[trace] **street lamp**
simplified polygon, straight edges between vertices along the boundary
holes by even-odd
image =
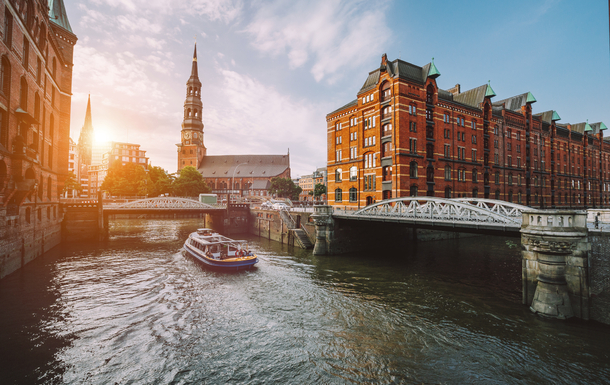
[[[244,162],[237,165],[234,170],[232,176],[231,184],[227,199],[227,208],[230,204],[230,200],[232,190],[233,192],[234,184],[234,176],[239,166],[246,164],[248,164],[248,162]]]

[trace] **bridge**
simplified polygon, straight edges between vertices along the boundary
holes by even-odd
[[[160,214],[165,213],[171,214],[178,213],[217,213],[226,210],[226,206],[210,205],[191,199],[175,197],[157,197],[151,198],[141,199],[121,204],[111,205],[106,205],[103,207],[104,215],[121,214],[137,214],[156,213]]]
[[[402,197],[382,201],[356,211],[336,210],[331,214],[334,219],[381,222],[391,222],[404,224],[408,227],[413,227],[443,231],[465,232],[515,236],[520,236],[520,230],[522,222],[522,212],[530,209],[526,206],[498,200],[475,198],[465,198],[449,199],[433,197]]]

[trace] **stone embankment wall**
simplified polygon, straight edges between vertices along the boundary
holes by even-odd
[[[255,235],[269,239],[289,245],[295,245],[295,241],[292,235],[289,231],[289,225],[281,218],[280,211],[274,210],[265,210],[260,209],[256,210],[251,210],[250,227],[250,232]],[[303,212],[291,212],[293,219],[297,222],[300,215],[300,222],[305,228],[309,235],[310,240],[313,244],[315,241],[315,227],[312,219],[310,219],[311,213]]]
[[[606,324],[610,324],[610,234],[606,233],[598,234],[594,235],[589,232],[589,241],[591,244],[591,249],[589,257],[591,309],[591,319]]]
[[[54,247],[60,244],[61,240],[61,223],[58,221],[48,221],[48,223],[36,225],[32,224],[28,227],[15,228],[5,227],[0,237],[0,279],[16,271]]]

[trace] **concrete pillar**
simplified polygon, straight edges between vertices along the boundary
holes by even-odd
[[[327,255],[331,254],[331,242],[333,235],[333,221],[332,216],[333,210],[332,206],[322,205],[314,206],[314,214],[310,217],[315,221],[316,237],[313,253],[315,255]]]
[[[558,210],[529,210],[523,212],[523,219],[521,231],[522,245],[523,304],[529,305],[532,311],[541,315],[553,318],[564,319],[574,316],[584,319],[589,319],[589,298],[588,253],[590,247],[586,225],[586,212]]]

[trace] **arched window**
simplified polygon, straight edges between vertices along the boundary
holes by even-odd
[[[357,168],[356,166],[353,166],[349,169],[350,181],[357,181]]]
[[[435,103],[434,102],[433,98],[435,90],[433,85],[431,84],[429,84],[426,91],[426,103],[431,104]]]
[[[338,188],[339,189],[335,189],[335,202],[342,202],[342,189]]]
[[[335,174],[335,182],[341,182],[342,180],[342,171],[339,167],[339,169],[336,169]]]
[[[373,204],[374,201],[373,198],[374,197],[368,196],[366,198],[366,204],[367,206]]]
[[[49,176],[47,180],[47,197],[50,201],[52,198],[52,184],[53,184],[51,176]],[[42,186],[41,187],[42,189]]]
[[[500,174],[501,173],[497,172],[495,174],[495,184],[500,184]]]
[[[357,200],[357,189],[353,187],[349,189],[349,201],[352,202],[356,202]]]
[[[36,92],[35,95],[35,105],[34,116],[36,120],[40,120],[40,105],[41,101],[38,92]]]
[[[509,190],[508,195],[508,202],[511,202],[512,204],[513,200],[513,191],[511,190]]]
[[[512,173],[509,173],[508,178],[508,185],[512,185],[513,183],[513,177]]]
[[[428,159],[433,159],[434,153],[434,145],[431,143],[427,143],[426,146],[426,155]]]
[[[387,82],[387,81],[383,83],[381,87],[381,101],[383,101],[388,100],[391,96],[391,87],[390,82]]]
[[[450,181],[451,179],[451,167],[449,166],[445,166],[445,180]]]
[[[4,96],[8,98],[10,91],[11,68],[10,63],[6,56],[3,56],[1,62],[0,85],[0,89],[4,94]]]
[[[445,198],[449,198],[453,197],[451,195],[451,189],[450,187],[446,187],[445,190]]]
[[[410,163],[410,177],[413,178],[417,178],[418,174],[418,166],[417,162],[413,161],[411,162]]]
[[[495,199],[498,200],[500,199],[500,190],[496,190],[495,193]]]
[[[477,183],[478,181],[478,175],[477,170],[478,169],[474,168],[472,170],[472,182]]]
[[[476,188],[475,187],[472,191],[472,197],[474,198],[478,198],[478,189]]]

